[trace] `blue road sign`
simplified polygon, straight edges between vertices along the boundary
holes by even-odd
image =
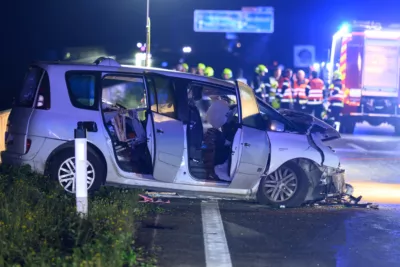
[[[246,9],[237,11],[227,10],[194,10],[194,32],[208,32],[253,33],[274,33],[274,13],[273,8],[256,8],[252,9]]]

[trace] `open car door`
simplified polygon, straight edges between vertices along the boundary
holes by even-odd
[[[260,114],[256,99],[252,89],[247,85],[241,82],[236,82],[238,93],[237,91],[239,120],[241,127],[236,133],[234,144],[237,143],[238,147],[233,147],[231,170],[231,177],[233,177],[231,187],[247,189],[252,187],[260,178],[266,170],[270,154],[270,144],[266,130],[267,129],[267,125]]]
[[[146,128],[149,147],[153,162],[153,176],[156,180],[166,182],[173,182],[180,167],[182,160],[184,148],[184,135],[183,122],[177,119],[177,102],[175,96],[175,90],[173,80],[167,76],[155,74],[147,74],[146,76],[148,97],[147,98],[150,109]]]

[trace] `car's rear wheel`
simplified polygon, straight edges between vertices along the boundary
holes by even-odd
[[[274,172],[262,178],[258,189],[257,198],[260,203],[274,207],[278,207],[282,206],[287,207],[300,207],[305,201],[309,187],[309,181],[303,169],[295,163],[289,162],[283,165]]]
[[[61,186],[66,192],[71,193],[75,193],[75,174],[76,176],[75,159],[74,150],[68,149],[56,155],[50,166],[50,177],[53,179],[58,181]],[[87,157],[87,171],[86,169],[88,191],[92,192],[98,190],[104,180],[104,176],[103,165],[100,159],[95,154],[88,150]]]

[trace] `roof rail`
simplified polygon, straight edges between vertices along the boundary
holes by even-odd
[[[101,66],[108,66],[121,67],[121,65],[114,59],[110,57],[107,57],[103,56],[98,58],[94,61],[95,66],[96,65]]]

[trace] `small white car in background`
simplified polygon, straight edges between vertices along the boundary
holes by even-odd
[[[280,113],[254,96],[253,91],[248,85],[239,82],[233,83],[191,74],[159,69],[124,66],[109,58],[101,58],[93,64],[36,63],[31,66],[16,104],[10,113],[6,135],[6,150],[0,154],[3,164],[21,165],[28,164],[35,171],[57,181],[69,193],[75,192],[74,131],[79,121],[85,125],[88,137],[87,166],[87,183],[90,191],[96,190],[102,185],[121,185],[139,188],[177,192],[184,195],[208,196],[250,199],[256,198],[260,203],[275,206],[296,207],[308,202],[315,202],[328,196],[345,194],[347,189],[344,180],[344,172],[340,167],[338,156],[323,141],[341,137],[332,127],[308,115],[289,111]]]

